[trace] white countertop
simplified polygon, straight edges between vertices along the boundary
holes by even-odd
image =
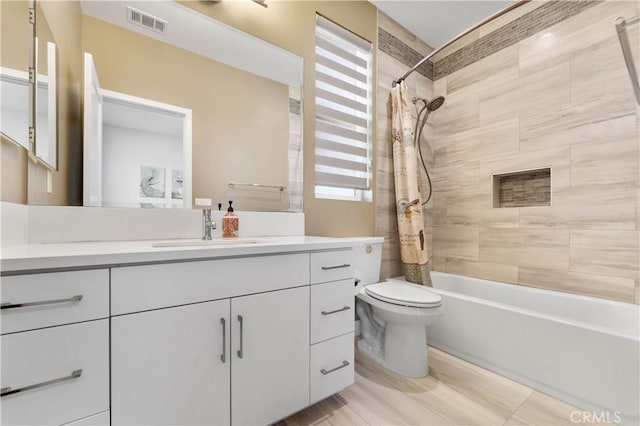
[[[45,270],[63,268],[80,268],[100,266],[110,266],[142,263],[219,258],[321,250],[344,249],[360,244],[384,240],[380,237],[358,237],[336,238],[301,236],[287,236],[285,237],[256,237],[238,238],[238,244],[229,245],[225,239],[216,246],[217,239],[212,240],[212,245],[184,247],[154,247],[153,244],[169,241],[198,241],[196,240],[155,240],[61,243],[15,245],[2,248],[0,262],[1,273],[35,270]]]

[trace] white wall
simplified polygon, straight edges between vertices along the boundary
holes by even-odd
[[[171,169],[184,169],[182,141],[180,137],[108,125],[104,125],[103,130],[103,206],[116,207],[140,207],[140,169],[141,165],[165,168],[165,191],[170,197],[171,185]],[[164,203],[163,199],[158,199],[158,203]]]

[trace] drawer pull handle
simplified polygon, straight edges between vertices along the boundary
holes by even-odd
[[[10,395],[27,391],[47,386],[66,381],[78,378],[81,376],[83,370],[79,369],[74,371],[68,376],[39,383],[22,387],[21,388],[13,389],[10,387],[5,387],[0,390],[0,397],[4,397]]]
[[[240,345],[239,349],[237,353],[238,358],[242,359],[243,357],[243,317],[240,315],[238,315],[237,318],[239,322],[240,328]]]
[[[222,363],[226,363],[226,322],[225,318],[220,318],[220,322],[222,326],[222,344],[223,342],[222,349],[222,353],[220,357]]]
[[[341,264],[343,265],[329,266],[322,266],[321,269],[324,270],[329,270],[343,268],[347,268],[351,266],[350,264]]]
[[[40,301],[36,302],[14,303],[3,303],[0,305],[0,309],[4,310],[5,309],[23,308],[44,305],[66,303],[77,302],[82,301],[83,295],[77,295],[72,297],[64,299],[59,299]]]
[[[324,375],[326,375],[336,371],[345,367],[349,366],[350,364],[348,361],[344,360],[340,366],[334,368],[329,370],[321,369],[321,373]]]
[[[325,316],[348,310],[351,308],[348,306],[343,306],[342,308],[331,311],[321,311],[321,314]]]

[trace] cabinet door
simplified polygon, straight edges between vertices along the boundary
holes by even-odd
[[[217,425],[230,423],[230,408],[229,389],[230,385],[229,328],[230,302],[226,300],[202,303],[121,316],[112,318],[111,332],[112,336],[112,425]]]
[[[232,401],[232,424],[240,425],[270,424],[307,406],[309,402],[309,286],[271,292],[236,298],[232,299],[232,383],[231,387]]]

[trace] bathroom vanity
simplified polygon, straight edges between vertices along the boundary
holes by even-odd
[[[23,245],[2,252],[2,424],[128,424],[270,424],[337,392],[353,383],[354,274],[352,244],[359,239],[339,239],[308,237],[268,237],[230,245],[171,247],[153,247],[151,241]]]

